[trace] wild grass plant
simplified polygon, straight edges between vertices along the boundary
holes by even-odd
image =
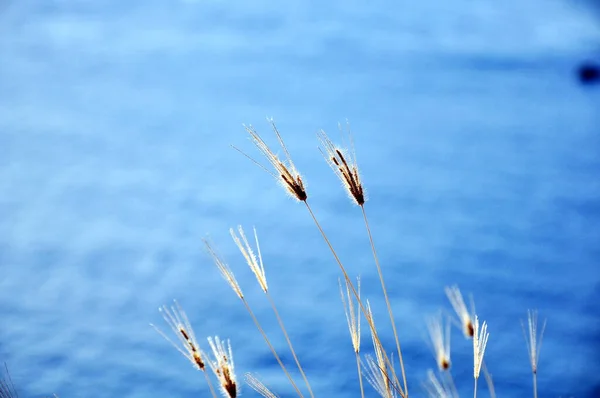
[[[477,398],[479,378],[483,374],[490,397],[496,396],[492,378],[485,364],[484,357],[490,333],[486,322],[479,319],[472,300],[469,309],[458,286],[447,286],[445,292],[453,311],[431,316],[425,319],[437,371],[429,370],[419,385],[407,380],[406,366],[396,325],[403,320],[395,316],[369,222],[366,195],[357,163],[351,133],[347,131],[348,146],[338,146],[321,130],[317,135],[323,157],[340,180],[350,199],[359,209],[372,254],[394,339],[394,348],[385,347],[380,337],[381,330],[376,326],[369,298],[361,297],[359,276],[351,276],[329,239],[311,206],[304,179],[297,169],[279,131],[274,122],[269,121],[283,153],[281,157],[270,148],[252,126],[244,127],[255,145],[269,163],[268,168],[236,147],[233,147],[273,177],[295,201],[303,205],[332,255],[340,273],[340,293],[350,335],[351,344],[356,360],[356,371],[359,389],[355,393],[363,398],[374,393],[384,398],[400,397],[421,396],[454,398],[459,396],[452,374],[450,335],[452,324],[461,330],[464,338],[471,340],[473,349],[473,397]],[[231,236],[246,263],[250,268],[273,311],[294,362],[286,363],[275,349],[249,304],[232,270],[209,240],[204,241],[206,251],[225,280],[242,303],[290,384],[290,391],[273,391],[251,373],[245,373],[246,384],[265,398],[289,396],[291,392],[300,397],[314,397],[319,394],[313,390],[274,301],[270,294],[257,232],[253,230],[253,246],[249,241],[243,228],[230,229]],[[224,397],[233,398],[240,394],[241,386],[235,372],[233,353],[230,341],[208,336],[211,353],[207,353],[201,349],[187,315],[176,301],[171,307],[163,306],[160,310],[176,338],[177,343],[155,326],[158,332],[191,362],[194,367],[203,373],[211,396],[216,397],[218,388]],[[523,326],[533,378],[533,397],[537,398],[537,369],[545,321],[538,334],[537,312],[528,311],[527,327]],[[364,321],[373,346],[365,351],[361,344],[365,328],[360,327]],[[393,364],[395,354],[398,365]],[[365,387],[369,383],[372,389]]]

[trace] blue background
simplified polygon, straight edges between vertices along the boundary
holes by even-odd
[[[531,307],[549,320],[541,352],[539,379],[540,396],[592,397],[599,384],[600,240],[600,89],[578,85],[574,72],[577,63],[598,53],[600,42],[598,16],[588,3],[553,0],[364,2],[356,1],[89,1],[4,1],[0,13],[0,361],[6,361],[22,397],[37,397],[56,393],[62,397],[186,397],[209,396],[202,376],[149,326],[150,321],[166,329],[157,308],[176,297],[186,310],[205,349],[205,336],[231,338],[239,378],[254,371],[276,392],[290,397],[291,389],[246,312],[203,251],[201,239],[209,235],[235,271],[248,299],[285,361],[290,360],[268,304],[229,236],[229,226],[257,227],[271,290],[318,397],[358,396],[356,368],[337,287],[338,269],[303,206],[290,199],[272,178],[230,147],[234,145],[259,158],[241,124],[253,124],[270,144],[277,144],[264,117],[273,116],[308,184],[311,204],[352,275],[362,275],[364,296],[370,298],[386,347],[394,347],[359,208],[353,206],[317,150],[316,130],[322,128],[337,139],[337,122],[351,121],[357,155],[370,201],[366,204],[394,308],[413,395],[423,396],[420,384],[435,363],[426,342],[425,317],[445,307],[444,286],[456,283],[474,296],[479,316],[489,322],[490,337],[486,359],[500,396],[531,396],[531,376],[520,322]],[[453,331],[453,373],[464,396],[472,394],[472,349],[457,330]],[[368,335],[363,334],[363,349],[370,352]],[[256,395],[244,386],[244,396]]]

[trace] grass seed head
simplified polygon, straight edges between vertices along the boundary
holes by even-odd
[[[233,228],[230,228],[230,233],[235,243],[241,252],[250,268],[256,277],[259,284],[262,290],[267,294],[268,287],[263,263],[258,239],[256,229],[254,229],[254,234],[257,251],[257,256],[253,251],[247,239],[242,227],[238,226],[239,238],[238,236]]]
[[[338,280],[340,289],[340,293],[348,326],[350,333],[353,347],[356,354],[360,352],[360,309],[357,305],[355,312],[354,300],[354,296],[351,294],[348,282],[345,279],[345,294],[341,280]],[[357,278],[357,288],[358,298],[360,301],[360,278]]]
[[[214,247],[212,243],[207,239],[203,239],[207,251],[212,258],[216,266],[217,266],[223,277],[228,283],[232,289],[240,299],[244,299],[243,293],[233,273],[227,264],[217,252]]]
[[[317,135],[322,146],[322,153],[328,163],[334,171],[348,192],[349,196],[354,202],[360,206],[364,205],[366,198],[364,190],[357,165],[353,147],[349,150],[338,147],[332,142],[322,129]]]
[[[436,316],[430,317],[427,321],[427,325],[434,353],[438,367],[440,370],[444,371],[449,369],[451,365],[450,354],[450,322],[444,323],[442,316],[439,314]]]
[[[537,373],[539,357],[541,348],[543,335],[546,324],[545,319],[538,337],[538,316],[537,311],[528,310],[528,333],[525,332],[525,327],[523,322],[521,322],[523,331],[527,345],[529,359],[533,374]]]
[[[246,130],[250,135],[254,143],[275,170],[275,172],[270,171],[259,163],[250,158],[253,161],[279,181],[286,190],[291,196],[299,201],[306,201],[308,196],[305,188],[305,184],[301,176],[297,170],[294,164],[282,138],[273,120],[269,119],[280,145],[284,152],[285,159],[281,160],[268,146],[252,126],[244,126]]]
[[[478,379],[480,374],[481,368],[486,347],[489,336],[489,334],[487,331],[487,324],[484,320],[480,329],[479,319],[475,314],[474,321],[473,349],[474,355],[474,378]]]
[[[475,333],[473,322],[474,316],[474,307],[471,312],[468,310],[458,286],[452,286],[447,288],[446,286],[445,291],[448,298],[459,319],[460,325],[464,335],[467,338],[473,338]]]
[[[197,369],[204,371],[205,367],[204,359],[206,356],[201,350],[197,341],[193,330],[186,314],[177,302],[174,299],[174,305],[170,307],[163,305],[159,310],[162,314],[165,321],[176,335],[179,341],[179,345],[173,342],[168,336],[155,326],[151,324],[152,327],[168,341],[183,355],[190,360]]]
[[[239,387],[236,380],[233,357],[231,347],[229,341],[221,341],[217,335],[214,338],[208,337],[208,341],[213,353],[214,359],[209,361],[209,364],[213,372],[219,381],[219,382],[223,396],[227,398],[235,398],[239,393]]]

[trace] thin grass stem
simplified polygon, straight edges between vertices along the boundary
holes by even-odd
[[[361,398],[364,398],[364,394],[363,379],[361,367],[360,356],[358,352],[355,352],[356,361],[360,387],[361,394]]]
[[[274,302],[269,292],[267,290],[266,294],[274,312],[280,327],[285,337],[293,357],[300,372],[304,380],[309,392],[310,396],[314,398],[314,395],[312,389],[298,358],[294,349],[291,341],[281,318]]]
[[[322,228],[310,206],[307,200],[303,200],[305,205],[322,236],[335,259],[346,281],[357,301],[361,309],[361,311],[367,319],[370,328],[375,341],[382,347],[383,347],[381,343],[372,319],[369,315],[368,311],[363,304],[357,291],[348,275],[346,270],[327,236]],[[393,367],[386,352],[383,349],[383,355],[384,355],[386,364],[393,370],[393,384],[398,385],[399,383]],[[403,397],[406,398],[404,391],[402,389],[399,394]]]
[[[242,301],[255,324],[255,325],[263,337],[280,366],[286,375],[288,379],[296,391],[299,397],[303,398],[303,395],[289,373],[276,351],[272,345],[263,329],[260,324],[254,313],[245,299],[246,298],[242,298]]]
[[[364,204],[360,205],[362,212],[371,247],[378,273],[380,281],[392,327],[399,358],[400,366],[402,374],[404,386],[404,395],[408,398],[408,390],[407,381],[404,363],[397,331],[391,305],[385,284],[379,260],[377,254],[368,219],[365,209]]]

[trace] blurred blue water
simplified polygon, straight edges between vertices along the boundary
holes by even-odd
[[[241,123],[251,123],[274,145],[265,116],[273,116],[308,184],[311,204],[351,273],[362,275],[364,296],[370,298],[386,346],[394,347],[360,212],[352,206],[317,150],[316,131],[322,127],[336,138],[337,122],[351,121],[359,163],[370,199],[366,206],[394,307],[412,391],[418,397],[427,369],[436,366],[425,341],[424,317],[447,305],[442,287],[455,283],[474,295],[479,315],[489,322],[490,340],[486,356],[499,396],[530,396],[530,371],[520,324],[528,308],[537,308],[548,323],[540,358],[539,385],[541,396],[593,397],[600,383],[598,359],[600,280],[600,188],[599,91],[578,86],[573,76],[574,65],[598,49],[600,29],[582,2],[512,1],[330,2],[129,1],[11,1],[0,10],[0,360],[7,361],[21,396],[101,397],[208,396],[204,380],[148,324],[163,325],[157,307],[176,298],[185,307],[199,337],[215,335],[231,339],[239,376],[254,371],[284,397],[292,391],[247,314],[204,253],[200,240],[209,234],[234,269],[248,299],[285,360],[290,360],[267,303],[229,238],[229,226],[257,226],[271,290],[318,397],[359,396],[354,361],[337,288],[338,269],[303,206],[290,200],[271,178],[228,146],[233,144],[256,156]],[[454,377],[465,396],[471,394],[471,349],[455,329],[453,344]]]

